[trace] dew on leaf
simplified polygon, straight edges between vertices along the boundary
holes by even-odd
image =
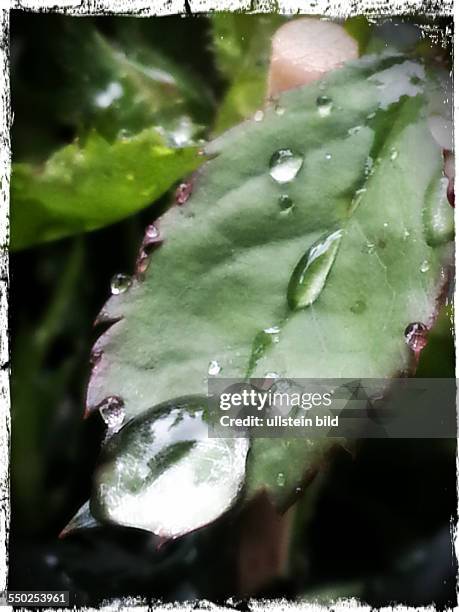
[[[298,154],[294,153],[291,149],[286,148],[284,149],[280,149],[273,154],[269,164],[271,177],[278,183],[287,183],[293,180],[297,175],[303,164],[303,158]]]
[[[286,482],[286,478],[284,473],[280,472],[278,474],[277,473],[276,482],[279,487],[283,487],[284,486]]]
[[[430,268],[430,264],[429,264],[428,260],[425,260],[421,263],[420,270],[423,274],[424,273],[428,272]]]
[[[124,403],[122,399],[116,396],[109,396],[99,406],[99,412],[104,422],[112,433],[118,431],[121,427],[125,418],[125,414]]]
[[[453,239],[454,235],[454,214],[448,201],[447,195],[449,180],[447,177],[443,177],[439,180],[435,177],[426,190],[425,203],[423,210],[423,222],[425,238],[428,245],[434,247],[445,243]]]
[[[125,274],[119,273],[114,276],[111,281],[111,292],[114,296],[125,292],[131,286],[132,282],[132,277]]]
[[[406,343],[415,354],[419,354],[422,349],[426,346],[427,342],[427,326],[420,322],[413,322],[408,325],[405,330],[404,334]]]
[[[217,360],[213,360],[209,363],[208,370],[208,375],[210,376],[214,376],[218,375],[221,371],[221,367]]]
[[[319,296],[324,286],[335,259],[342,236],[342,230],[337,230],[321,238],[310,247],[297,264],[290,279],[287,292],[287,298],[289,306],[294,310],[304,308],[312,304]]]
[[[293,200],[287,195],[284,194],[279,197],[278,202],[282,214],[288,213],[292,211],[294,207]]]
[[[333,104],[331,98],[327,97],[329,96],[322,95],[317,98],[316,103],[319,115],[322,117],[327,117],[330,113],[332,109]]]

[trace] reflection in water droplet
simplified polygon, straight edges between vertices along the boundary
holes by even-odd
[[[109,429],[110,433],[114,433],[120,429],[125,418],[124,403],[122,399],[116,396],[110,396],[103,401],[99,406],[99,412],[103,420]]]
[[[181,183],[177,188],[175,194],[175,200],[178,205],[182,205],[186,203],[190,196],[192,191],[192,184],[190,180],[189,182]]]
[[[286,479],[285,474],[281,472],[279,472],[276,479],[276,482],[279,487],[283,487],[285,485]]]
[[[335,260],[342,235],[342,230],[338,230],[321,238],[311,246],[295,267],[288,286],[287,295],[288,304],[294,310],[307,307],[313,303],[319,296],[322,291],[329,273]]]
[[[327,96],[323,95],[324,96],[319,96],[316,101],[318,111],[320,116],[323,117],[327,117],[330,113],[332,109],[333,104],[331,99]]]
[[[279,197],[278,203],[281,210],[281,213],[285,214],[290,212],[293,210],[294,206],[292,199],[287,195],[284,194]]]
[[[415,354],[419,354],[422,349],[426,346],[427,342],[427,326],[420,322],[413,322],[408,325],[405,330],[404,334],[406,343]]]
[[[423,274],[424,273],[428,272],[430,268],[430,264],[429,264],[428,260],[425,260],[421,263],[420,270]]]
[[[354,303],[350,308],[351,312],[355,314],[360,314],[364,312],[366,310],[367,306],[366,302],[363,300],[358,300],[354,302]]]
[[[222,369],[220,365],[216,360],[212,360],[209,364],[208,371],[208,375],[210,376],[214,376],[218,375],[221,371],[221,369]]]
[[[261,110],[257,110],[254,115],[254,121],[256,122],[260,122],[263,120],[264,116],[264,112]]]
[[[297,175],[303,164],[303,158],[299,155],[295,153],[290,149],[286,148],[287,149],[280,149],[273,154],[269,163],[271,177],[278,183],[286,183],[292,181]]]
[[[114,296],[125,292],[131,286],[132,282],[132,277],[128,275],[119,273],[114,276],[111,281],[111,292]]]
[[[427,187],[425,198],[425,205],[423,209],[423,218],[424,232],[426,241],[429,246],[438,246],[454,239],[454,213],[448,201],[447,195],[449,179],[443,176],[439,181],[436,176]]]

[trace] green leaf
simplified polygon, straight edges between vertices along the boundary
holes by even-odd
[[[285,22],[285,18],[277,14],[261,14],[251,15],[236,13],[217,13],[212,18],[214,48],[216,55],[217,66],[230,84],[219,109],[214,129],[218,133],[247,118],[263,105],[267,89],[267,78],[272,34]]]
[[[144,413],[179,396],[206,395],[208,375],[217,373],[227,378],[278,376],[292,378],[388,378],[413,366],[413,355],[403,332],[412,321],[432,326],[450,246],[428,242],[423,210],[442,165],[442,156],[427,127],[425,75],[422,65],[398,55],[368,56],[328,75],[322,82],[282,94],[277,108],[267,108],[262,121],[249,121],[228,132],[206,147],[211,158],[195,178],[192,195],[184,206],[171,208],[161,221],[162,244],[144,275],[106,303],[100,318],[115,323],[100,338],[93,349],[98,358],[87,391],[88,412],[102,407],[116,396],[133,428]],[[245,490],[248,498],[265,488],[280,507],[285,507],[295,491],[317,467],[333,441],[294,439],[253,439],[249,456]],[[191,487],[160,528],[181,534],[187,504],[200,505],[204,513],[207,502]],[[279,327],[276,343],[259,341],[265,329]],[[193,472],[192,457],[181,456],[180,465]],[[220,507],[227,508],[233,499],[221,490]],[[300,284],[295,300],[287,299],[294,283]],[[148,498],[153,527],[156,498]],[[339,244],[329,238],[339,230]],[[96,498],[103,481],[96,483]]]
[[[82,232],[97,229],[122,219],[140,210],[160,197],[182,176],[197,168],[201,161],[196,147],[172,148],[166,145],[162,136],[155,129],[149,128],[132,137],[116,139],[112,144],[93,132],[84,143],[75,143],[67,146],[55,153],[42,168],[27,164],[13,164],[11,187],[11,248],[15,250]]]

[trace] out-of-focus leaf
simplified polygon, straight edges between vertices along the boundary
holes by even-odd
[[[142,278],[138,278],[107,302],[100,319],[115,322],[93,347],[97,360],[88,389],[88,412],[99,409],[117,399],[128,421],[180,396],[205,396],[208,376],[268,378],[388,378],[413,366],[413,354],[404,331],[414,321],[431,326],[438,306],[437,299],[444,282],[444,265],[451,245],[428,242],[423,212],[429,189],[442,164],[441,151],[432,138],[427,123],[426,76],[422,65],[397,54],[363,58],[304,88],[283,93],[276,108],[266,108],[263,120],[245,122],[205,147],[211,158],[196,178],[191,196],[185,206],[172,208],[161,220],[162,245]],[[330,438],[310,443],[303,439],[255,439],[251,443],[245,487],[248,498],[264,490],[283,508],[308,471],[313,470],[330,445]],[[199,502],[190,488],[160,528],[170,533],[183,533],[182,513]],[[276,337],[273,341],[259,342],[262,334]],[[229,497],[224,491],[221,507],[227,507]],[[148,508],[152,513],[156,503],[150,496]],[[149,479],[150,468],[146,465],[142,479]],[[142,495],[142,484],[139,480],[138,500]],[[113,509],[123,500],[113,499]],[[96,486],[95,498],[103,494]]]
[[[216,52],[217,64],[223,74],[229,82],[229,88],[220,107],[214,128],[216,133],[220,132],[247,118],[262,105],[266,94],[268,68],[272,35],[285,20],[282,16],[275,14],[260,14],[252,15],[233,13],[217,13],[212,18],[214,47]]]
[[[179,178],[195,169],[200,163],[197,147],[175,148],[168,147],[162,136],[155,129],[149,128],[132,137],[119,138],[111,144],[95,133],[90,134],[85,143],[75,143],[65,147],[52,156],[42,168],[27,164],[13,164],[11,187],[11,249],[20,249],[36,244],[99,228],[120,220],[138,211],[154,201],[168,190]]]

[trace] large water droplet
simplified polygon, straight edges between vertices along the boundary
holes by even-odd
[[[111,292],[114,296],[125,292],[131,286],[132,282],[132,277],[128,275],[119,273],[114,276],[111,281]]]
[[[331,98],[327,97],[329,96],[322,95],[317,98],[316,103],[319,115],[322,117],[327,117],[330,113],[332,109],[333,104]]]
[[[425,204],[423,211],[423,220],[425,237],[426,241],[429,246],[438,246],[453,239],[454,235],[454,213],[448,201],[447,194],[449,179],[443,176],[441,179],[435,178],[430,184],[426,191]]]
[[[420,322],[413,322],[408,325],[405,330],[404,334],[406,343],[415,354],[419,354],[422,349],[426,346],[427,340],[427,326]]]
[[[293,209],[294,207],[293,200],[287,195],[284,194],[279,197],[278,203],[282,214],[290,213]]]
[[[125,414],[124,403],[122,399],[116,396],[110,396],[103,401],[99,406],[99,412],[103,420],[109,429],[111,434],[117,432],[121,427],[125,418]]]
[[[209,364],[208,371],[208,375],[211,376],[215,376],[219,374],[222,368],[221,367],[217,360],[212,360]]]
[[[321,238],[311,246],[295,267],[288,286],[287,297],[289,305],[294,310],[306,307],[310,305],[319,297],[336,257],[342,235],[342,230],[338,230]]]
[[[300,155],[295,153],[291,149],[285,148],[287,149],[280,149],[273,154],[270,161],[270,175],[277,183],[287,183],[293,180],[297,175],[303,164],[303,159]]]

